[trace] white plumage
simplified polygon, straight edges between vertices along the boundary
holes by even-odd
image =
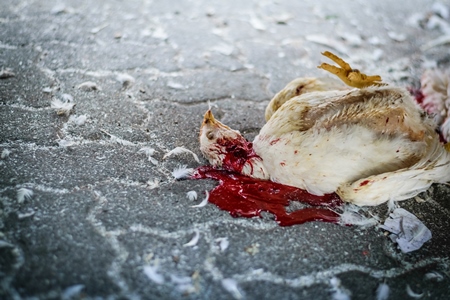
[[[213,165],[255,177],[274,181],[308,190],[312,194],[321,195],[325,193],[337,192],[343,200],[359,205],[377,205],[389,200],[403,200],[412,197],[425,190],[434,182],[450,182],[450,154],[440,142],[433,122],[423,111],[405,89],[394,87],[370,87],[362,89],[349,89],[343,86],[339,88],[333,83],[328,91],[323,79],[301,78],[295,80],[273,98],[266,110],[267,122],[253,142],[253,147],[235,131],[215,120],[209,110],[205,116],[200,135],[201,150]],[[240,155],[240,164],[233,163],[233,155]],[[318,91],[314,91],[314,82],[317,82]],[[241,153],[247,150],[247,157]]]

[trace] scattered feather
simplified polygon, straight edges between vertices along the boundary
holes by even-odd
[[[402,252],[406,253],[417,250],[426,242],[431,239],[432,235],[431,231],[414,215],[402,208],[396,208],[385,221],[384,225],[380,225],[380,228],[384,229],[392,233],[390,237],[392,241],[397,243]]]
[[[85,286],[82,284],[77,284],[79,285],[74,285],[67,288],[62,292],[61,297],[64,300],[69,300],[75,298],[77,298],[78,299],[82,290],[83,290]]]
[[[183,166],[179,166],[172,171],[172,176],[176,179],[182,179],[190,177],[194,171],[194,169],[192,168],[186,168],[186,167],[184,164]]]
[[[84,82],[77,86],[77,88],[86,91],[92,91],[99,90],[100,92],[101,88],[94,82],[89,81],[85,82]]]
[[[390,290],[389,286],[385,283],[381,283],[378,287],[376,293],[376,300],[387,300],[389,296]]]
[[[32,190],[25,188],[20,188],[17,192],[17,199],[18,203],[22,203],[26,200],[29,200],[32,196],[34,194]]]
[[[407,38],[405,34],[398,33],[390,31],[387,33],[389,37],[390,38],[395,41],[398,42],[404,42]]]
[[[261,31],[265,31],[266,29],[266,27],[265,24],[262,22],[263,21],[254,15],[252,15],[249,22],[254,28]]]
[[[49,94],[52,92],[52,88],[48,87],[44,88],[43,87],[42,92]]]
[[[419,293],[414,292],[409,285],[410,284],[407,284],[406,289],[407,294],[411,297],[417,299],[419,299],[423,297],[424,295],[424,293],[419,294]]]
[[[195,233],[192,239],[187,243],[182,246],[185,247],[191,247],[195,246],[198,242],[200,237],[200,234],[198,230],[196,229],[195,228]]]
[[[62,100],[65,102],[73,102],[74,100],[73,96],[69,94],[64,93],[64,94],[61,95]]]
[[[170,276],[171,282],[175,285],[177,290],[182,293],[187,294],[189,294],[195,292],[196,290],[195,286],[193,285],[192,278],[187,276],[178,276],[171,274]]]
[[[92,29],[91,30],[90,32],[93,34],[96,34],[102,30],[109,26],[109,24],[103,24],[99,26]]]
[[[131,75],[123,73],[116,75],[116,80],[122,83],[123,88],[127,88],[134,84],[135,80]]]
[[[73,103],[68,102],[64,102],[58,99],[54,99],[51,103],[51,108],[55,109],[58,115],[64,115],[69,116],[71,112],[75,106],[75,104]]]
[[[60,3],[56,5],[50,10],[50,12],[52,15],[56,15],[69,12],[65,4],[61,3]]]
[[[32,216],[36,213],[33,211],[31,211],[27,213],[19,213],[18,215],[18,219],[21,219],[19,220],[24,219]]]
[[[106,131],[101,129],[100,131],[101,131],[109,136],[110,136],[110,140],[111,142],[126,146],[134,146],[135,144],[131,142],[120,138],[107,132]]]
[[[222,279],[221,283],[224,289],[230,293],[235,299],[242,299],[243,297],[242,293],[239,290],[236,280],[229,278],[224,278],[226,279]]]
[[[8,68],[2,68],[0,71],[0,79],[6,79],[12,77],[16,76],[15,75],[15,73],[13,73],[12,69]]]
[[[84,125],[87,119],[87,116],[85,115],[82,115],[78,116],[70,116],[69,121],[73,123],[78,126],[80,126]]]
[[[441,46],[445,45],[450,44],[450,34],[446,35],[445,35],[430,41],[420,47],[420,48],[422,51],[426,51],[435,47]]]
[[[164,279],[163,275],[160,274],[156,271],[158,271],[158,267],[156,266],[152,266],[148,265],[143,267],[144,274],[151,280],[157,284],[163,284],[165,280]]]
[[[197,199],[197,192],[195,191],[188,191],[186,195],[187,195],[188,199],[191,201],[193,201]]]
[[[227,237],[223,237],[225,238],[216,238],[215,241],[220,244],[219,245],[221,252],[223,252],[227,249],[229,245],[229,241]]]
[[[330,279],[331,288],[333,293],[332,295],[332,299],[335,300],[350,300],[351,298],[351,292],[349,291],[341,285],[341,280],[336,277],[334,277]]]
[[[205,199],[200,203],[196,205],[191,206],[191,207],[196,208],[198,208],[206,206],[207,202],[208,204],[209,196],[209,192],[207,191],[205,191],[206,195]]]
[[[11,151],[8,149],[3,149],[3,150],[0,157],[2,158],[0,159],[4,159],[6,158],[10,155]]]
[[[156,151],[156,150],[150,147],[143,147],[137,152],[141,152],[145,154],[148,158],[148,159],[152,164],[157,165],[158,165],[159,161],[154,158],[153,157],[153,156]]]
[[[426,274],[425,275],[425,279],[430,280],[437,280],[435,281],[440,282],[444,280],[444,276],[441,274],[435,271],[431,271],[433,272],[430,272]]]
[[[378,224],[378,220],[374,217],[370,218],[364,216],[358,212],[359,209],[357,210],[356,211],[352,204],[348,204],[344,206],[344,210],[345,211],[340,214],[340,219],[339,223],[342,225],[356,225],[365,228],[374,226]]]
[[[153,181],[151,180],[147,181],[147,185],[149,189],[154,189],[159,187],[160,186],[160,182],[159,179],[154,179]]]
[[[222,54],[228,56],[232,54],[234,50],[234,47],[231,45],[222,43],[212,48],[212,50]]]
[[[179,83],[174,82],[170,81],[167,83],[167,87],[174,89],[181,90],[185,89],[185,86]]]
[[[393,212],[397,207],[398,209],[398,205],[397,202],[392,199],[391,199],[387,202],[388,208],[388,213],[389,213]]]
[[[173,155],[177,155],[185,153],[192,154],[196,162],[200,163],[200,161],[198,157],[195,153],[190,150],[189,150],[184,147],[176,147],[164,155],[163,159],[165,159]]]

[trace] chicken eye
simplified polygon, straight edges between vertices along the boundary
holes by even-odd
[[[214,135],[213,131],[209,131],[206,133],[206,137],[210,140],[213,140],[214,139]]]

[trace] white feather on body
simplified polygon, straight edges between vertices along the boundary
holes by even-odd
[[[280,107],[261,130],[253,143],[255,151],[263,160],[263,164],[273,181],[302,188],[313,194],[320,195],[336,191],[346,201],[361,205],[377,205],[389,200],[402,200],[412,197],[425,190],[434,182],[445,182],[450,180],[450,155],[439,142],[432,123],[421,116],[420,110],[405,89],[384,87],[361,90],[320,92],[314,92],[293,98]],[[383,127],[384,118],[383,109],[389,114]],[[398,108],[402,115],[390,114]],[[389,116],[395,117],[388,126]],[[372,117],[374,124],[370,123]]]

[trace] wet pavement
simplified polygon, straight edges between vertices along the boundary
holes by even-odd
[[[326,76],[317,66],[325,59],[319,54],[327,49],[337,53],[354,66],[370,74],[380,74],[388,83],[417,87],[423,70],[435,66],[448,69],[450,61],[449,45],[441,38],[450,35],[449,2],[413,1],[271,1],[19,1],[5,0],[0,11],[0,258],[0,299],[377,299],[377,289],[388,286],[390,299],[449,299],[450,186],[436,185],[418,198],[401,202],[400,206],[415,214],[432,232],[433,238],[417,251],[403,254],[382,229],[314,222],[282,228],[266,213],[263,218],[234,218],[212,204],[194,208],[216,184],[210,180],[174,180],[171,171],[180,166],[195,167],[206,164],[199,151],[198,130],[209,101],[217,118],[252,140],[264,123],[264,110],[272,96],[294,78],[302,76]],[[200,165],[190,153],[163,158],[174,147],[185,147],[200,156]],[[372,211],[386,219],[386,205]],[[195,190],[199,197],[192,201],[186,194]]]

